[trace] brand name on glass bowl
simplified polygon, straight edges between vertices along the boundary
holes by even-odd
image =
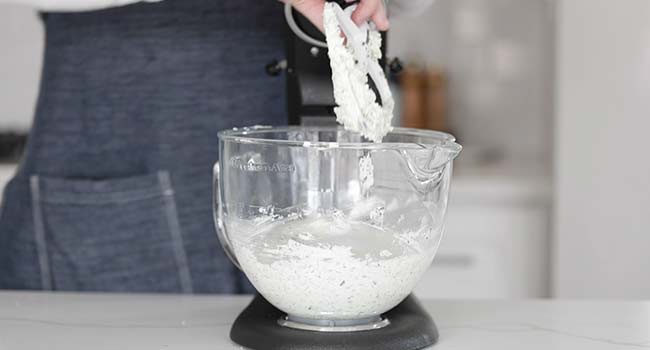
[[[295,165],[291,164],[281,163],[257,163],[252,160],[244,161],[239,158],[232,158],[230,162],[231,167],[242,171],[259,172],[266,172],[289,173],[295,171]]]

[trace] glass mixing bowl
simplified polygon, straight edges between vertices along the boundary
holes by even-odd
[[[289,316],[280,323],[289,326],[307,329],[311,327],[377,328],[387,323],[379,316],[397,305],[410,293],[433,260],[443,232],[453,160],[462,151],[452,135],[428,130],[396,128],[379,143],[366,142],[359,134],[335,127],[251,127],[220,132],[220,163],[215,164],[215,217],[222,246],[235,264],[244,272],[260,294]]]

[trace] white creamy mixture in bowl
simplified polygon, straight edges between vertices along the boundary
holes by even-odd
[[[420,232],[402,232],[381,228],[362,221],[352,221],[341,216],[320,214],[302,218],[284,219],[258,225],[249,223],[236,226],[232,244],[240,265],[257,290],[272,304],[291,315],[309,319],[352,320],[377,316],[394,307],[409,294],[431,262],[436,249],[426,249],[419,241],[437,240],[440,235],[425,226]]]

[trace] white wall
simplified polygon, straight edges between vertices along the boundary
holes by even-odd
[[[392,57],[398,57],[402,60],[409,63],[416,63],[422,65],[447,66],[449,61],[451,0],[435,0],[431,6],[421,13],[413,15],[391,18],[391,28],[388,33],[387,45],[387,56]]]
[[[561,297],[611,297],[650,298],[650,5],[649,0],[560,0],[558,6],[558,22],[556,148],[556,186],[554,254],[554,293]]]
[[[26,7],[7,5],[0,5],[0,130],[11,130],[26,131],[31,123],[36,98],[42,58],[43,40],[43,29],[35,11]]]

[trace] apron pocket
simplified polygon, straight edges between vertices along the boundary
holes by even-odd
[[[35,233],[43,289],[86,291],[129,292],[192,292],[192,283],[177,214],[174,194],[168,172],[162,171],[154,174],[125,178],[102,180],[68,179],[33,176],[30,183],[31,187]]]

